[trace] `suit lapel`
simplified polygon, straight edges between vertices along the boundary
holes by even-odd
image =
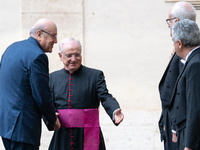
[[[163,75],[159,84],[159,86],[162,84],[168,71],[169,67],[173,60],[176,54],[175,52],[171,59],[167,66],[167,67]]]

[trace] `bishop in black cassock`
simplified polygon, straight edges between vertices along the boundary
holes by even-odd
[[[103,72],[99,70],[89,68],[81,65],[81,46],[80,42],[74,39],[71,38],[63,40],[60,44],[60,51],[59,56],[65,67],[63,69],[54,72],[50,74],[50,89],[51,89],[56,109],[59,113],[59,116],[62,127],[59,131],[55,131],[48,150],[106,150],[105,145],[102,133],[99,124],[99,117],[98,110],[100,102],[109,116],[113,120],[114,124],[118,125],[122,121],[124,116],[117,101],[108,91],[105,81]]]

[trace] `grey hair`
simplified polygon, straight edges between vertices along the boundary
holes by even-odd
[[[179,21],[174,24],[173,23],[172,30],[172,38],[176,43],[179,39],[184,45],[184,46],[190,48],[195,46],[199,46],[200,44],[200,37],[199,28],[197,24],[193,21],[188,19],[184,19],[184,20]]]
[[[180,20],[186,19],[190,19],[191,20],[196,21],[196,10],[190,3],[183,1],[175,3],[171,11],[171,16],[172,18],[176,18]]]
[[[82,46],[79,40],[77,40],[73,38],[66,38],[62,40],[59,44],[59,52],[62,53],[63,49],[62,48],[64,43],[65,43],[69,42],[74,41],[78,43],[80,47],[80,50],[82,50]]]
[[[30,36],[35,38],[36,36],[37,31],[40,30],[46,30],[46,26],[43,22],[43,24],[35,24],[32,28],[31,26],[30,33],[29,31]]]
[[[30,32],[29,32],[31,37],[32,37],[36,38],[37,34],[36,36],[38,30],[46,30],[47,26],[47,22],[51,21],[45,18],[41,18],[43,19],[39,19],[33,26],[32,28],[31,26]]]

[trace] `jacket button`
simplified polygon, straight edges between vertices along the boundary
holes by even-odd
[[[173,119],[173,122],[176,122],[176,119]]]
[[[177,104],[176,106],[177,110],[179,107]]]

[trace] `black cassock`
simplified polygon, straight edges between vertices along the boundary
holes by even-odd
[[[103,72],[99,70],[89,68],[81,65],[79,69],[72,73],[64,69],[54,72],[50,74],[50,86],[53,96],[53,98],[56,109],[90,109],[99,108],[100,102],[109,116],[113,121],[113,112],[120,107],[118,103],[114,97],[110,94],[108,92],[105,81]],[[83,150],[84,136],[84,128],[62,128],[59,130],[54,132],[54,134],[49,147],[49,150]],[[104,150],[105,146],[103,136],[100,129],[100,135],[99,140],[100,138],[99,150]]]

